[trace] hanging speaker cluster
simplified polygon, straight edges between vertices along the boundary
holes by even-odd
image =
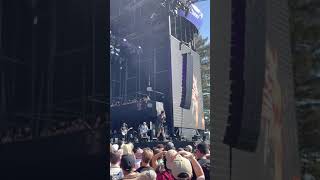
[[[265,55],[264,50],[265,44],[265,40],[263,17],[258,17],[250,16],[248,9],[246,0],[232,0],[232,20],[231,51],[230,70],[231,92],[229,111],[229,117],[224,139],[224,143],[229,145],[235,148],[251,152],[255,151],[257,145],[260,132],[261,111],[262,103],[262,94],[264,82],[264,63]],[[261,29],[261,31],[256,31],[256,29]]]

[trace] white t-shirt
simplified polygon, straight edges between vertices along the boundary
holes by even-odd
[[[138,169],[140,167],[141,159],[136,159],[135,164],[135,168]]]
[[[111,165],[110,168],[110,175],[112,178],[112,180],[119,180],[123,178],[124,177],[122,169],[118,166],[116,165]]]

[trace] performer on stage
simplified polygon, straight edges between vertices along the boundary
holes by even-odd
[[[148,137],[147,132],[148,134],[149,129],[146,123],[147,122],[143,122],[143,123],[140,128],[140,132],[141,138],[147,138]]]
[[[132,127],[128,129],[128,127],[126,123],[123,123],[122,127],[121,128],[121,132],[123,141],[127,141],[128,140],[127,137],[128,131],[132,129]]]
[[[165,127],[164,129],[166,121],[166,116],[164,111],[161,111],[161,113],[157,118],[158,128],[158,132],[157,136],[158,140],[161,134],[164,139],[165,137]]]

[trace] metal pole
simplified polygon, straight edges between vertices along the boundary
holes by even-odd
[[[128,66],[127,61],[126,59],[125,68],[125,80],[124,84],[125,82],[124,87],[124,98],[126,102],[127,100],[127,88],[128,74]]]
[[[96,71],[95,67],[95,63],[96,59],[95,54],[96,53],[95,50],[95,2],[97,1],[93,0],[92,3],[92,14],[91,18],[92,34],[92,65],[92,86],[91,93],[93,97],[95,97],[96,87],[95,88],[96,84],[95,70]],[[95,112],[95,103],[92,103],[92,111]]]
[[[32,31],[31,38],[32,36],[31,45],[31,119],[33,126],[33,130],[32,134],[33,138],[37,137],[38,133],[37,132],[38,127],[37,124],[38,124],[37,120],[34,115],[35,113],[35,96],[36,98],[35,92],[35,88],[36,68],[36,48],[37,50],[36,43],[36,30],[37,30],[35,21],[37,17],[37,13],[36,15],[37,10],[36,6],[37,2],[38,1],[34,0],[32,2],[32,11],[33,11],[32,15],[32,19],[30,23],[32,23]]]
[[[229,145],[229,180],[232,180],[232,147],[233,146]]]
[[[54,78],[54,66],[56,51],[56,2],[54,1],[52,1],[51,13],[52,15],[52,25],[51,29],[52,29],[50,36],[51,36],[50,53],[49,61],[48,66],[48,84],[47,107],[47,113],[49,114],[49,118],[52,114],[53,108],[53,88],[54,82],[53,84]]]
[[[153,86],[153,90],[157,89],[156,88],[156,60],[157,62],[156,55],[156,48],[154,48],[154,68],[153,72],[154,76]],[[153,92],[153,99],[155,99],[155,95]]]
[[[169,32],[169,38],[171,34],[172,36],[171,30],[172,26],[171,28],[171,18],[169,14],[168,20]]]
[[[119,96],[121,99],[122,95],[122,65],[120,64],[119,70],[120,74],[119,73],[120,76],[120,78],[119,87],[120,85],[119,90]]]
[[[3,28],[2,24],[3,10],[2,4],[3,2],[4,1],[0,0],[0,55],[2,55],[2,28]]]
[[[0,117],[2,120],[3,121],[7,121],[3,118],[5,117],[6,109],[6,93],[5,89],[6,91],[5,86],[6,88],[5,83],[5,74],[3,71],[1,74],[1,88],[2,86],[1,91],[1,104]]]
[[[141,87],[140,82],[141,84],[140,73],[140,53],[138,56],[138,92],[142,91],[141,90]]]

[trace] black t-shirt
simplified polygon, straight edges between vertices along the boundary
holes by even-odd
[[[145,171],[154,170],[152,167],[140,167],[135,171],[141,173]]]
[[[202,168],[205,176],[205,179],[210,179],[210,160],[208,159],[199,159],[198,162]]]

